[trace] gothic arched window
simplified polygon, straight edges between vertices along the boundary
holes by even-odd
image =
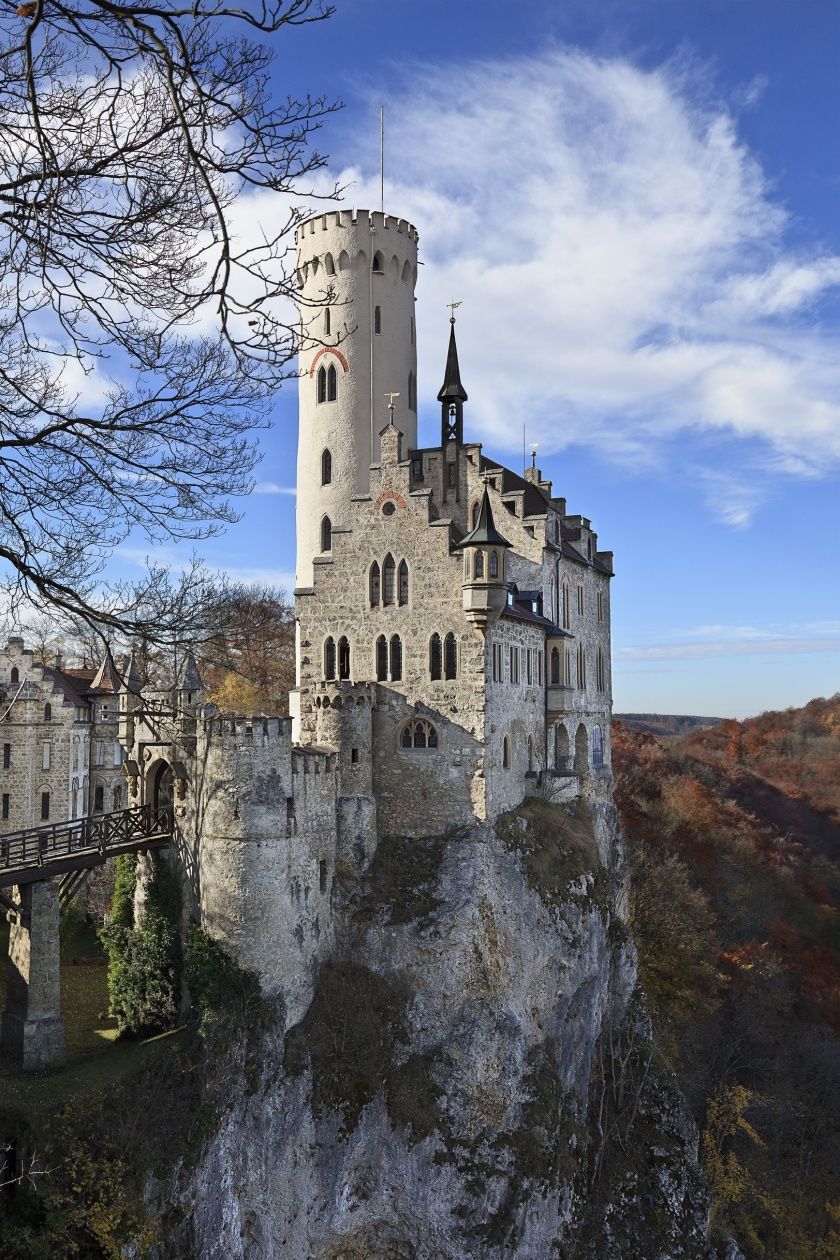
[[[449,632],[446,636],[444,642],[444,677],[448,680],[457,678],[457,643],[453,633]]]
[[[326,639],[324,650],[324,679],[331,680],[335,679],[336,671],[336,658],[335,641],[331,636]]]
[[[317,375],[317,383],[316,398],[318,403],[322,403],[327,401],[327,376],[325,367],[321,366],[318,370]]]
[[[332,548],[332,527],[330,517],[324,516],[321,525],[321,552],[329,552]]]
[[[334,364],[329,367],[327,374],[327,401],[335,401],[337,398],[337,372]]]
[[[436,632],[431,637],[429,645],[429,663],[430,679],[434,681],[440,680],[442,676],[442,644],[440,635]]]
[[[551,685],[560,685],[560,653],[558,648],[554,647],[551,651],[551,656],[550,677]]]
[[[403,656],[402,645],[399,635],[393,635],[390,642],[390,677],[392,681],[398,681],[402,679]]]
[[[409,573],[408,566],[404,558],[399,565],[398,578],[398,603],[401,605],[407,605],[409,596]]]
[[[369,582],[369,598],[371,606],[379,606],[381,594],[380,575],[380,568],[378,562],[374,561],[370,569]]]
[[[438,734],[434,724],[424,719],[415,719],[406,723],[400,734],[400,748],[407,750],[434,750],[438,748]]]
[[[490,553],[489,562],[489,577],[492,579],[497,579],[499,575],[499,559],[498,554],[495,550]]]
[[[596,724],[593,728],[592,735],[592,755],[594,768],[602,768],[604,764],[603,747],[603,737],[600,725]]]
[[[380,635],[377,640],[376,645],[376,672],[377,680],[382,681],[386,681],[388,676],[388,648],[387,641],[384,635]]]
[[[382,254],[378,251],[374,255],[372,262],[372,271],[376,273],[382,273],[384,270],[384,266]]]
[[[19,672],[18,667],[12,667],[10,675],[10,684],[19,684]]]
[[[577,684],[579,688],[585,688],[586,684],[586,662],[585,649],[583,644],[579,644],[577,651]]]
[[[329,485],[332,481],[332,457],[329,449],[326,447],[322,453],[321,462],[321,471],[322,485]]]
[[[339,679],[349,679],[351,674],[350,665],[350,647],[349,642],[346,636],[341,636],[338,642],[338,673]]]
[[[385,559],[383,567],[383,597],[382,601],[385,606],[393,605],[395,592],[395,562],[392,556],[388,554]]]

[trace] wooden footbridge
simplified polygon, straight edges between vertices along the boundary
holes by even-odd
[[[61,877],[60,898],[63,903],[73,896],[90,869],[119,854],[172,843],[174,831],[173,809],[169,805],[156,807],[147,804],[132,808],[15,832],[0,836],[0,904],[9,909],[15,908],[1,889]]]

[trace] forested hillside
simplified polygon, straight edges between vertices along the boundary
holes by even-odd
[[[735,1233],[749,1258],[836,1260],[840,1252],[840,698],[693,732],[674,742],[615,726],[614,745],[617,797],[627,837],[632,870],[632,924],[640,954],[640,967],[662,1043],[701,1125],[706,1169],[715,1193],[715,1219],[720,1228]]]

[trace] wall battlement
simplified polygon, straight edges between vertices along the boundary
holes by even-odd
[[[240,715],[219,714],[204,717],[203,728],[205,735],[222,744],[231,746],[249,742],[268,744],[288,744],[291,748],[291,719],[283,717],[272,717],[261,715]]]
[[[419,234],[415,226],[402,217],[394,216],[375,210],[357,209],[345,210],[321,212],[300,224],[295,233],[295,243],[302,245],[305,238],[316,236],[319,231],[327,231],[331,228],[341,228],[348,229],[362,227],[393,231],[410,236],[416,243],[419,239]]]

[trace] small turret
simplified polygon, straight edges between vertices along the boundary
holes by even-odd
[[[462,584],[463,607],[467,619],[485,633],[488,626],[497,620],[507,602],[506,565],[505,551],[512,545],[495,528],[488,491],[485,485],[476,526],[457,546],[464,552],[464,580]]]
[[[454,308],[461,303],[453,303],[453,314],[450,319],[450,334],[444,382],[437,396],[442,405],[442,447],[449,442],[455,442],[459,445],[463,445],[463,403],[468,400],[468,395],[461,382],[455,334],[455,323]]]

